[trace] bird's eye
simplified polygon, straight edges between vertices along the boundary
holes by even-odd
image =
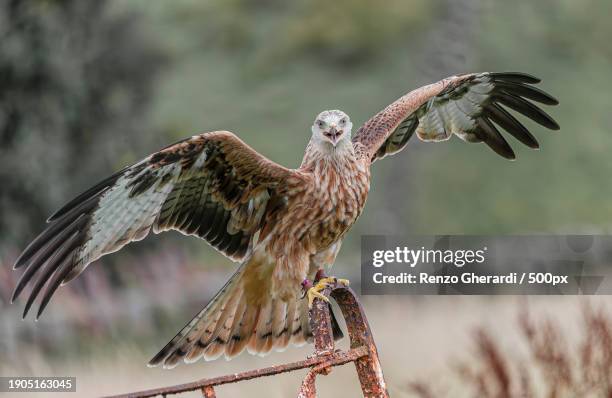
[[[346,124],[346,120],[347,119],[343,118],[339,121],[340,125],[344,125]]]
[[[317,120],[316,123],[319,128],[323,128],[325,124],[323,121],[319,120]]]

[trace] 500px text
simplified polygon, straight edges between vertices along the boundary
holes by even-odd
[[[503,275],[479,275],[467,272],[460,275],[432,275],[428,273],[422,272],[418,274],[403,273],[395,275],[385,275],[381,273],[375,273],[373,276],[373,282],[377,284],[481,284],[543,284],[555,286],[569,283],[567,275],[557,275],[550,273],[523,273],[519,274],[515,272]]]

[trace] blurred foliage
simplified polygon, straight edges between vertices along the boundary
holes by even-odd
[[[51,210],[79,190],[83,189],[131,157],[129,153],[134,143],[138,149],[147,143],[151,131],[144,115],[152,95],[154,77],[164,62],[163,55],[147,36],[133,13],[112,14],[106,1],[14,1],[0,2],[0,163],[0,235],[4,242],[21,242],[39,228]]]
[[[573,336],[556,320],[541,315],[537,318],[530,314],[528,308],[523,307],[518,318],[518,325],[524,340],[524,344],[513,344],[512,350],[502,345],[500,336],[480,326],[474,333],[475,350],[475,358],[454,360],[453,371],[442,378],[446,381],[458,375],[460,388],[454,385],[452,394],[448,386],[441,386],[439,374],[434,383],[420,381],[411,383],[409,388],[418,398],[444,397],[457,396],[459,391],[465,392],[467,396],[476,396],[484,398],[539,397],[610,397],[612,390],[612,318],[606,307],[594,307],[590,302],[584,302],[582,308],[582,319],[574,320],[574,324],[579,325],[582,335],[580,339]],[[518,349],[519,345],[527,345],[527,358],[523,358]]]
[[[353,68],[361,63],[374,61],[374,57],[386,52],[392,52],[395,46],[422,29],[432,9],[432,3],[424,0],[414,0],[408,8],[403,0],[388,0],[383,8],[376,0],[343,0],[328,2],[323,0],[286,2],[278,0],[257,1],[249,0],[214,0],[205,2],[178,1],[169,14],[195,33],[203,46],[221,49],[241,54],[244,59],[255,54],[255,58],[269,68],[276,62],[292,59],[312,60],[321,65],[334,65],[345,68]]]
[[[296,2],[295,9],[284,24],[285,35],[281,36],[290,56],[308,54],[328,62],[337,62],[348,68],[354,67],[361,62],[373,61],[375,57],[387,51],[392,51],[397,45],[423,28],[431,5],[422,0],[413,1],[408,8],[404,0],[387,0],[383,6],[376,0],[342,0],[330,2],[324,0],[306,1]]]

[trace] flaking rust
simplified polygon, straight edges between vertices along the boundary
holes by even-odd
[[[389,398],[379,360],[376,346],[373,339],[368,322],[362,307],[353,291],[348,287],[337,285],[325,289],[322,293],[326,296],[331,297],[338,303],[346,322],[350,340],[350,349],[347,351],[335,350],[329,303],[316,298],[310,313],[310,322],[313,333],[315,352],[311,357],[301,361],[212,378],[200,380],[190,383],[113,396],[107,398],[143,398],[159,396],[165,397],[186,392],[200,390],[204,398],[216,398],[215,387],[221,385],[303,369],[310,368],[299,389],[297,398],[316,398],[316,376],[329,374],[333,367],[343,365],[351,362],[355,363],[364,398]]]

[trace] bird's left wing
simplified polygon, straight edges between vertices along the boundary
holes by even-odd
[[[296,175],[294,171],[283,167],[269,160],[255,151],[230,132],[220,131],[197,135],[170,146],[115,174],[78,196],[49,218],[47,228],[27,247],[16,261],[15,268],[26,267],[13,293],[13,300],[19,295],[28,282],[37,276],[24,310],[24,318],[38,294],[47,285],[36,317],[41,313],[58,287],[80,274],[88,264],[104,255],[118,250],[130,242],[143,239],[151,229],[157,232],[173,229],[185,234],[198,236],[229,258],[235,261],[243,260],[252,241],[270,213],[284,202],[281,191],[289,177]]]
[[[556,99],[532,85],[539,83],[539,79],[527,74],[514,72],[496,73],[486,72],[450,77],[408,93],[368,120],[356,133],[353,138],[354,145],[360,145],[372,162],[385,156],[399,152],[414,133],[423,141],[445,141],[455,134],[467,142],[483,142],[500,155],[509,159],[514,159],[515,154],[496,126],[501,127],[522,143],[532,148],[538,148],[538,143],[533,136],[505,107],[513,110],[552,130],[558,130],[559,126],[553,119],[531,101],[549,105],[559,104]]]

